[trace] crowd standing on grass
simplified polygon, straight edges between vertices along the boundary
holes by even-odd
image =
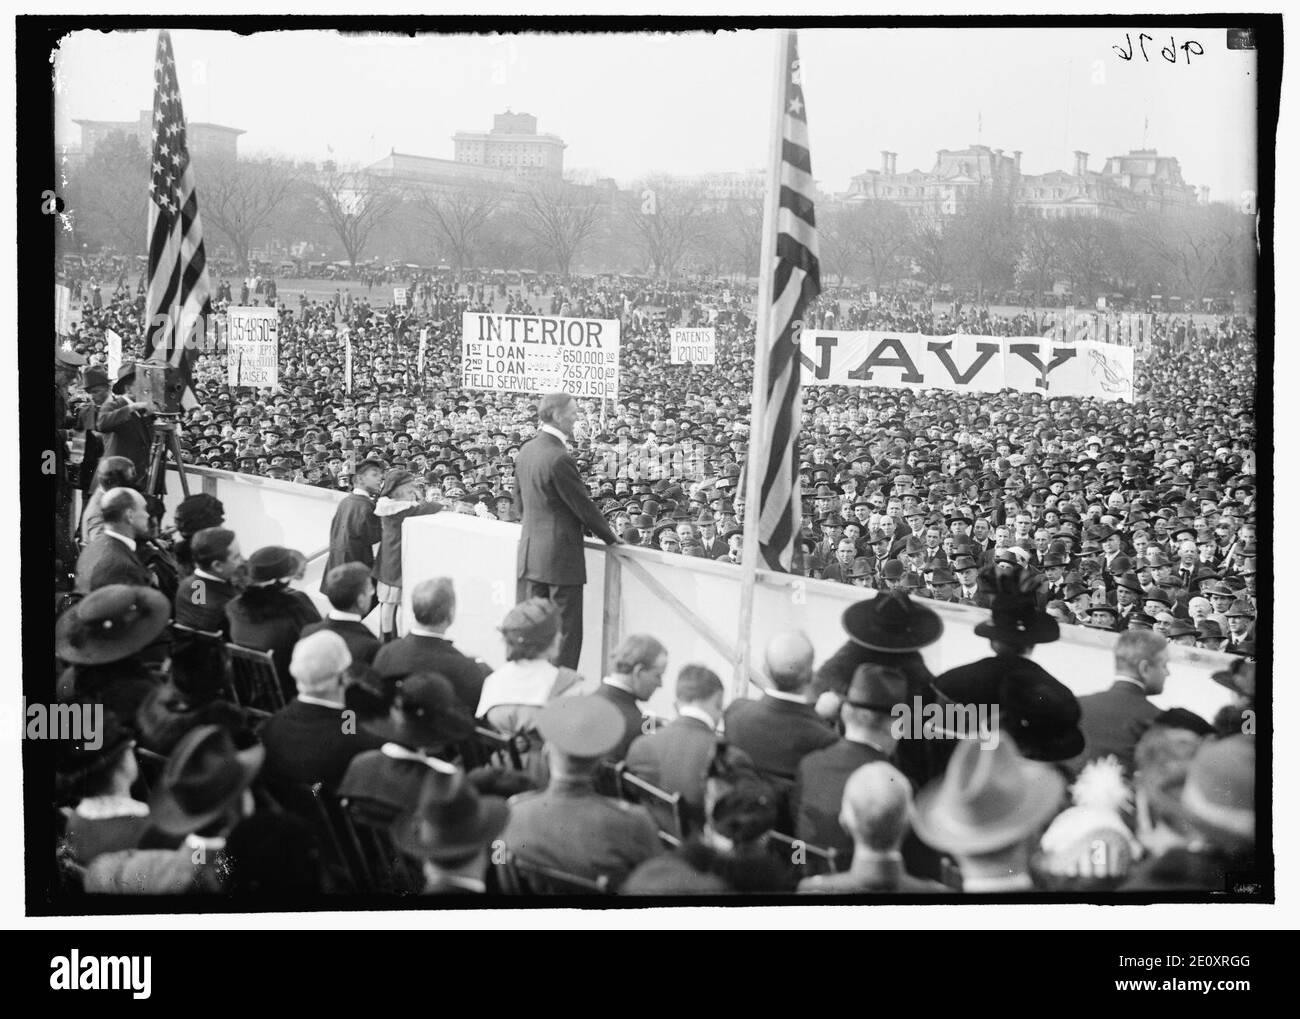
[[[948,893],[1180,889],[1218,890],[1254,866],[1254,746],[1242,723],[1253,712],[1256,621],[1255,334],[1233,319],[1207,329],[1165,322],[1139,364],[1134,405],[1026,395],[836,388],[806,391],[799,454],[805,512],[795,571],[864,590],[844,616],[845,646],[817,649],[801,633],[778,633],[760,650],[771,685],[759,700],[724,705],[721,679],[699,664],[671,662],[656,635],[634,632],[612,656],[609,676],[581,676],[565,661],[560,608],[543,598],[526,599],[501,620],[507,665],[495,670],[445,637],[456,613],[456,579],[400,576],[400,514],[451,510],[515,524],[514,458],[538,432],[539,398],[460,390],[460,317],[466,311],[522,311],[623,321],[620,397],[579,403],[571,454],[612,534],[626,543],[738,564],[745,509],[740,487],[748,440],[752,321],[734,284],[538,278],[509,288],[471,273],[461,280],[413,279],[404,310],[373,291],[314,300],[261,285],[283,320],[279,393],[230,389],[220,351],[200,355],[193,382],[201,405],[181,420],[185,458],[211,467],[344,491],[324,580],[325,615],[299,587],[304,561],[292,548],[242,548],[241,527],[211,495],[191,495],[168,522],[130,455],[104,453],[89,473],[77,545],[59,562],[71,589],[56,623],[55,691],[60,699],[105,707],[104,741],[69,746],[59,759],[60,865],[70,890],[99,893],[195,892],[290,897],[354,890],[417,894]],[[56,355],[59,439],[80,435],[91,454],[113,383],[102,369],[106,328],[138,352],[139,288],[103,296],[84,286],[81,329]],[[1040,322],[1029,309],[1011,316],[847,294],[824,297],[816,313],[834,327],[1033,336]],[[1081,699],[1027,657],[1072,624],[1117,631],[1113,687]],[[886,725],[893,706],[915,697],[1000,705],[1004,739],[944,739],[921,749]],[[1232,652],[1234,665],[1215,676],[1235,698],[1215,719],[1158,707],[1172,643]],[[934,677],[918,653],[944,630],[933,600],[984,607],[993,656]],[[720,353],[714,367],[668,364],[670,325],[714,324]],[[382,610],[411,585],[417,626],[400,639]],[[674,674],[677,718],[647,718],[641,705]],[[267,653],[268,682],[249,685],[243,649]],[[374,854],[358,861],[339,834],[362,829]],[[352,386],[343,378],[345,334],[352,345]],[[220,299],[252,304],[256,287]]]

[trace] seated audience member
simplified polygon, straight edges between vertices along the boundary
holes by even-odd
[[[902,773],[884,760],[861,765],[853,771],[843,785],[842,802],[838,820],[853,848],[848,870],[843,873],[811,876],[800,882],[798,891],[808,893],[941,893],[948,890],[942,884],[912,876],[905,871],[901,847],[908,830],[912,811],[911,785]]]
[[[305,636],[322,629],[332,630],[343,638],[355,663],[371,664],[381,645],[379,641],[362,621],[368,612],[374,596],[374,585],[369,569],[361,562],[351,562],[334,567],[325,577],[324,592],[331,605],[323,621],[305,626],[301,634]]]
[[[844,789],[849,777],[867,764],[890,761],[897,742],[892,732],[894,706],[907,701],[907,680],[900,673],[886,666],[864,665],[858,667],[840,709],[843,737],[836,742],[807,754],[799,762],[790,808],[795,821],[794,836],[812,845],[834,849],[846,858],[853,849],[852,833],[841,825]]]
[[[260,734],[267,753],[262,783],[283,807],[301,811],[306,809],[309,787],[317,781],[336,788],[355,755],[382,745],[382,739],[358,728],[343,713],[344,673],[351,660],[344,640],[332,631],[321,631],[301,639],[293,649],[290,671],[297,685],[298,696],[267,720]]]
[[[261,767],[264,751],[259,745],[237,752],[227,733],[218,726],[201,726],[184,736],[167,762],[158,787],[150,802],[150,828],[162,837],[181,841],[174,849],[131,849],[99,855],[88,867],[84,885],[87,893],[154,894],[214,893],[225,890],[227,869],[224,852],[226,837],[239,821],[253,812],[254,802],[249,787]]]
[[[135,466],[129,458],[120,456],[102,457],[97,465],[92,490],[82,514],[80,533],[83,545],[97,537],[103,531],[103,520],[101,506],[105,493],[113,489],[134,487],[135,477]]]
[[[617,746],[624,728],[617,710],[606,700],[594,695],[557,699],[538,715],[537,726],[546,744],[551,779],[545,790],[520,794],[510,799],[511,815],[503,836],[507,850],[522,860],[592,880],[605,877],[615,889],[638,864],[662,851],[656,827],[646,809],[598,794],[593,786],[596,770]]]
[[[230,831],[223,851],[227,869],[225,891],[233,897],[255,897],[273,902],[281,899],[292,903],[317,901],[324,891],[320,845],[316,834],[308,823],[288,813],[261,811],[245,817]]]
[[[150,519],[146,498],[133,488],[120,487],[105,491],[99,506],[102,522],[101,531],[85,545],[77,559],[75,589],[84,595],[107,585],[153,587],[153,578],[144,565],[141,544],[149,535]]]
[[[778,801],[772,786],[754,771],[746,756],[721,743],[708,768],[704,794],[707,822],[699,834],[668,855],[656,857],[641,865],[623,886],[620,894],[686,894],[718,891],[733,893],[776,893],[794,891],[798,876],[789,862],[774,854],[767,838],[777,817]]]
[[[638,735],[629,748],[626,760],[630,772],[668,792],[681,794],[688,824],[697,829],[703,825],[705,780],[720,743],[717,730],[723,714],[724,688],[720,678],[706,667],[692,664],[682,667],[676,682],[677,718],[655,733]]]
[[[728,742],[746,753],[760,772],[778,778],[789,788],[794,783],[799,763],[807,753],[836,743],[836,735],[815,713],[810,697],[813,674],[813,647],[803,632],[778,633],[767,645],[764,655],[766,670],[773,685],[758,700],[736,699],[723,714]]]
[[[113,713],[105,711],[96,738],[76,742],[60,741],[56,788],[62,800],[72,805],[61,808],[65,819],[59,853],[83,867],[100,854],[135,847],[148,826],[149,807],[129,794],[139,774],[131,731],[121,725]]]
[[[203,530],[221,528],[225,521],[224,507],[219,499],[206,493],[196,493],[185,498],[177,505],[173,518],[178,539],[172,548],[183,576],[188,575],[195,567],[192,543],[194,536]]]
[[[1083,752],[1069,763],[1077,773],[1087,761],[1107,756],[1116,756],[1128,775],[1132,773],[1134,749],[1142,734],[1161,711],[1148,699],[1163,692],[1168,675],[1168,648],[1165,639],[1152,631],[1130,630],[1121,634],[1115,644],[1114,653],[1116,679],[1108,690],[1080,697],[1081,718],[1080,725],[1085,741]]]
[[[249,714],[229,700],[229,653],[220,641],[199,636],[179,640],[173,645],[164,674],[164,681],[150,692],[136,713],[135,722],[141,747],[168,756],[182,736],[199,725],[221,725],[230,733],[237,747],[244,748],[255,743]]]
[[[1192,734],[1172,729],[1178,736],[1163,739],[1176,745],[1165,749],[1165,761],[1159,762],[1157,747],[1138,746],[1154,760],[1138,776],[1139,799],[1138,832],[1150,853],[1135,869],[1122,889],[1128,891],[1232,891],[1228,879],[1248,880],[1255,868],[1255,737],[1238,734],[1215,740],[1200,740],[1189,763],[1186,758]]]
[[[944,776],[925,787],[917,797],[914,828],[921,841],[957,860],[964,893],[1031,891],[1034,887],[1029,864],[1031,850],[1049,821],[1064,807],[1065,780],[1051,765],[1023,759],[1011,738],[1003,734],[997,740],[969,739],[959,740]]]
[[[609,755],[609,760],[617,762],[624,759],[631,744],[644,731],[645,719],[637,703],[647,701],[661,685],[668,658],[667,650],[661,642],[652,636],[644,634],[632,634],[622,640],[613,653],[610,664],[611,673],[605,677],[594,695],[610,703],[618,712],[622,720],[622,734]]]
[[[131,725],[141,704],[161,682],[150,663],[166,655],[165,631],[168,623],[167,600],[153,588],[111,584],[92,592],[58,618],[55,629],[56,656],[69,666],[58,679],[58,700],[102,704],[126,725]]]
[[[230,636],[230,625],[225,606],[238,594],[237,582],[242,582],[245,571],[245,561],[234,531],[214,527],[198,531],[188,542],[192,570],[180,580],[173,604],[175,622],[190,629],[219,634],[228,640]]]
[[[395,696],[387,717],[363,723],[363,730],[372,737],[386,741],[378,748],[354,756],[338,786],[338,795],[361,802],[362,809],[377,823],[387,824],[399,813],[412,810],[424,776],[431,770],[454,769],[445,761],[455,756],[457,744],[474,735],[473,717],[456,696],[449,680],[435,673],[415,673],[398,681]]]
[[[455,619],[456,598],[452,580],[446,576],[419,582],[412,592],[412,611],[415,621],[410,633],[381,647],[374,659],[374,667],[379,676],[398,677],[414,672],[435,672],[449,679],[462,703],[472,712],[477,709],[484,681],[491,672],[490,666],[461,652],[444,634]]]
[[[462,770],[426,771],[413,809],[396,820],[393,827],[394,840],[401,850],[421,862],[425,881],[421,894],[430,895],[482,894],[490,891],[487,878],[493,845],[503,832],[510,818],[510,809],[505,800],[495,796],[481,796]]]
[[[300,566],[301,555],[291,550],[275,545],[256,550],[248,560],[248,584],[240,594],[226,604],[231,642],[241,646],[271,653],[286,701],[294,695],[294,682],[289,668],[290,658],[305,626],[320,620],[319,614],[311,604],[296,596],[288,585]]]
[[[1044,890],[1080,893],[1115,890],[1124,882],[1134,863],[1142,854],[1142,847],[1124,820],[1124,814],[1131,804],[1132,793],[1116,758],[1108,757],[1089,762],[1070,788],[1071,805],[1055,817],[1041,837],[1039,852],[1030,858],[1031,871],[1036,885]]]
[[[561,620],[559,608],[551,600],[534,598],[519,603],[508,612],[501,627],[506,649],[506,664],[489,675],[484,683],[475,715],[492,728],[515,739],[521,750],[523,768],[533,779],[537,787],[544,787],[548,780],[541,738],[536,729],[536,716],[544,706],[559,697],[584,694],[585,683],[577,671],[554,664],[561,642]]]

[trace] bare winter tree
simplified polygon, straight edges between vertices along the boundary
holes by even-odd
[[[674,185],[661,179],[650,178],[634,189],[623,206],[623,212],[643,252],[652,275],[672,276],[687,250],[700,232],[704,203],[701,193],[697,190]]]
[[[146,250],[149,183],[150,179],[149,154],[134,136],[115,134],[104,139],[89,158],[77,170],[68,172],[67,201],[79,242],[96,246],[108,246],[130,255]],[[197,183],[203,216],[207,214],[207,194],[204,180],[200,179]]]
[[[1226,204],[1217,203],[1158,215],[1153,213],[1140,219],[1137,227],[1142,243],[1151,253],[1171,288],[1176,287],[1198,304],[1212,290],[1245,290],[1253,288],[1253,254],[1250,250],[1252,219]]]
[[[952,231],[942,215],[933,211],[922,214],[915,222],[912,235],[911,254],[916,263],[922,278],[936,290],[953,279],[956,254]]]
[[[416,206],[446,244],[458,273],[473,264],[475,257],[481,253],[481,243],[485,226],[493,215],[502,205],[504,196],[500,190],[484,183],[469,183],[446,190],[416,189],[412,196]]]
[[[296,167],[286,161],[268,158],[234,160],[225,159],[208,161],[203,168],[202,213],[206,222],[211,223],[230,241],[240,273],[247,273],[254,239],[257,233],[268,225],[294,189],[303,183]]]
[[[520,222],[561,274],[568,275],[575,256],[585,242],[594,232],[600,220],[601,202],[595,190],[565,181],[546,180],[534,184],[522,193],[520,200]]]
[[[401,190],[392,182],[354,170],[341,170],[327,164],[310,186],[320,213],[340,241],[350,265],[354,267],[374,230],[390,216],[402,200]]]
[[[760,196],[730,200],[721,214],[719,239],[732,264],[740,268],[744,276],[751,277],[757,275],[761,250],[764,208],[764,199]]]
[[[1022,217],[1020,225],[1020,251],[1016,266],[1016,276],[1020,287],[1033,291],[1036,304],[1045,292],[1051,291],[1061,271],[1063,240],[1058,221],[1040,217],[1027,215]]]

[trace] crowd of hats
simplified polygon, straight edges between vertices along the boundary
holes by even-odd
[[[947,598],[991,543],[983,532],[1027,513],[1035,539],[1012,538],[1040,570],[1059,565],[1065,573],[1062,620],[1112,628],[1115,587],[1141,590],[1140,623],[1209,644],[1227,638],[1227,608],[1253,612],[1256,360],[1253,331],[1239,319],[1200,327],[1157,318],[1154,348],[1137,363],[1135,405],[1008,392],[984,394],[836,387],[806,391],[798,460],[805,515],[794,570],[816,578],[828,570],[847,528],[855,548],[838,575],[848,582]],[[202,405],[187,416],[183,440],[186,458],[205,465],[331,488],[349,487],[355,465],[367,456],[423,479],[435,495],[460,508],[511,519],[514,455],[536,429],[537,397],[460,390],[460,317],[465,310],[525,310],[623,319],[621,390],[617,402],[584,401],[573,452],[601,508],[626,540],[675,553],[738,560],[743,521],[742,466],[747,455],[753,330],[729,284],[684,282],[651,287],[595,278],[543,279],[530,288],[498,288],[471,273],[463,285],[419,282],[408,310],[345,295],[323,304],[282,292],[281,391],[230,390],[223,353],[199,357],[195,387]],[[899,296],[869,301],[826,296],[812,313],[827,326],[1016,335],[1042,331],[1042,317],[1028,310],[1008,317],[960,307],[939,314]],[[715,367],[667,364],[667,328],[706,323],[717,315],[719,353]],[[87,313],[76,344],[94,359],[102,358],[102,329],[126,330],[141,299],[124,292]],[[1175,567],[1179,540],[1207,549],[1194,578],[1160,574],[1162,557]],[[1208,594],[1211,583],[1232,588],[1225,610],[1190,615],[1185,595]],[[344,380],[344,328],[352,340],[354,372],[350,394]],[[427,329],[425,372],[416,373],[420,331]],[[930,555],[922,535],[936,529],[943,553]],[[1108,563],[1108,537],[1117,533],[1124,555]]]

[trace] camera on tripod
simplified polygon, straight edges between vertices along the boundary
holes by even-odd
[[[183,412],[182,399],[185,387],[179,369],[170,363],[151,361],[136,363],[134,378],[126,389],[132,400],[146,403],[154,415],[177,415]]]

